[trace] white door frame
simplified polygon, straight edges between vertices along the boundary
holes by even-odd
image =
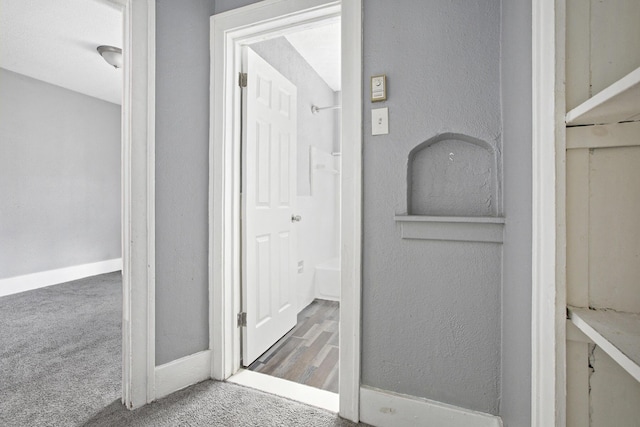
[[[532,114],[532,157],[533,161],[532,192],[532,383],[531,395],[532,411],[531,423],[532,427],[555,426],[564,426],[566,422],[565,359],[566,321],[565,270],[566,247],[565,216],[565,91],[564,87],[565,69],[565,0],[540,0],[533,3],[532,16],[532,93],[533,97]]]
[[[124,21],[123,65],[122,136],[122,247],[123,265],[122,362],[122,403],[131,410],[154,400],[155,339],[155,114],[155,0],[101,0],[122,8]]]
[[[340,358],[340,415],[355,422],[359,419],[361,301],[362,150],[362,0],[265,0],[248,6],[213,16],[211,20],[211,88],[210,171],[210,216],[209,221],[210,261],[209,266],[210,288],[210,340],[213,350],[211,375],[214,379],[225,380],[240,369],[240,331],[237,325],[236,317],[240,310],[240,217],[239,184],[241,135],[240,130],[240,89],[237,83],[237,74],[240,69],[240,48],[243,43],[270,38],[276,31],[280,32],[334,16],[341,11],[342,45],[342,101],[341,252],[341,281]]]

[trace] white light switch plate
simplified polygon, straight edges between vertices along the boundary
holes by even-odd
[[[372,135],[381,135],[389,133],[389,129],[388,108],[384,108],[374,109],[371,110],[372,118]]]

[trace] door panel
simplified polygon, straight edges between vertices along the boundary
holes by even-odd
[[[247,325],[243,331],[243,365],[248,366],[292,328],[296,325],[294,276],[295,272],[294,245],[292,217],[296,192],[296,108],[297,94],[296,87],[248,47],[243,50],[243,67],[248,76],[247,87],[243,89],[243,208],[242,234],[243,276],[242,289],[243,309],[247,314]]]

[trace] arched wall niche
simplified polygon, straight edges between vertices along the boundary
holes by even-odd
[[[409,153],[407,169],[407,214],[419,216],[474,217],[496,217],[501,214],[500,201],[500,190],[498,170],[499,161],[497,150],[487,142],[467,135],[454,133],[445,133],[427,140],[417,146]]]

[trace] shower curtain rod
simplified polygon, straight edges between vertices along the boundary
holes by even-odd
[[[316,114],[323,110],[329,110],[340,109],[341,107],[341,105],[337,105],[324,107],[319,107],[315,105],[312,105],[311,108],[312,113],[315,114]]]

